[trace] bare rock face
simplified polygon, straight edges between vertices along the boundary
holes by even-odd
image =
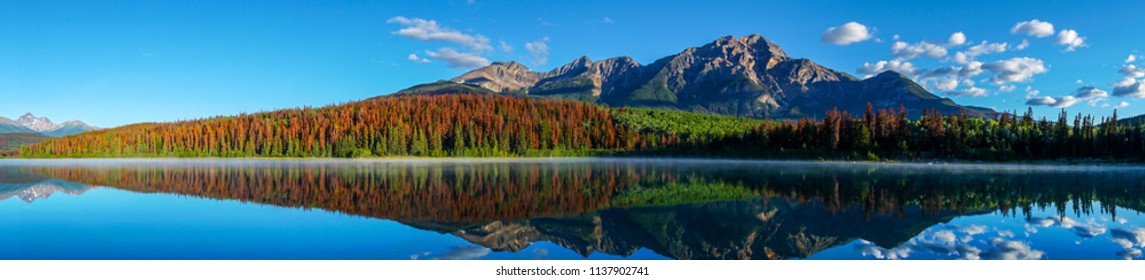
[[[852,113],[861,113],[868,102],[879,108],[896,108],[903,104],[912,115],[921,114],[924,109],[936,109],[945,114],[968,113],[972,116],[990,116],[994,111],[962,106],[932,94],[908,78],[891,72],[864,80],[822,66],[808,59],[790,57],[775,43],[757,34],[738,38],[727,36],[701,46],[688,48],[679,53],[659,59],[648,65],[642,65],[630,57],[618,57],[594,62],[585,55],[547,72],[536,72],[516,62],[499,62],[469,72],[450,80],[457,83],[476,85],[494,92],[527,94],[534,97],[571,99],[620,106],[670,108],[696,112],[760,118],[784,118],[821,117],[830,109],[846,110]]]
[[[30,129],[40,132],[52,130],[59,128],[59,125],[55,124],[49,119],[45,117],[37,117],[31,113],[28,113],[15,120],[20,124]]]
[[[81,121],[73,120],[57,124],[46,117],[38,117],[29,112],[14,120],[0,117],[0,133],[17,132],[21,132],[39,134],[52,137],[62,137],[100,129],[89,125]]]
[[[515,62],[495,62],[488,66],[473,70],[450,80],[454,82],[477,85],[495,92],[500,92],[511,91],[520,89],[530,87],[540,80],[541,74],[531,70],[522,64]]]

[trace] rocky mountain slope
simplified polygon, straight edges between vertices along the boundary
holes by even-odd
[[[33,130],[28,128],[13,120],[4,117],[0,117],[0,133],[38,133]]]
[[[58,124],[54,123],[48,117],[38,117],[31,113],[27,113],[15,120],[0,117],[0,133],[10,133],[14,132],[27,133],[35,133],[52,137],[62,137],[99,129],[99,128],[89,125],[81,121],[73,120]]]
[[[958,105],[949,99],[936,96],[908,78],[895,72],[887,72],[862,80],[845,73],[824,67],[808,59],[790,57],[775,43],[759,35],[751,35],[740,38],[724,37],[703,46],[688,48],[679,53],[659,59],[648,65],[642,65],[630,57],[620,57],[597,61],[582,57],[547,72],[536,72],[517,62],[499,62],[468,72],[449,81],[453,83],[479,86],[491,92],[526,95],[537,97],[573,99],[617,106],[667,108],[706,113],[761,118],[823,117],[826,111],[836,108],[859,115],[869,102],[877,108],[896,108],[901,104],[913,115],[919,115],[926,109],[936,109],[945,114],[967,113],[973,116],[991,116],[993,110]],[[436,82],[435,87],[458,89],[445,82]]]

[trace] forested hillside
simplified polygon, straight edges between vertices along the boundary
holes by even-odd
[[[466,157],[516,156],[660,156],[884,160],[888,159],[952,159],[1002,161],[1013,160],[1050,160],[1068,158],[1112,159],[1138,161],[1145,157],[1145,125],[1123,125],[1114,118],[1098,120],[1089,116],[1074,115],[1072,122],[1064,110],[1056,121],[1035,120],[1030,111],[1021,116],[1004,112],[995,120],[956,115],[944,115],[931,109],[912,121],[903,107],[876,109],[869,105],[860,115],[831,109],[822,120],[772,121],[653,109],[609,108],[582,102],[492,95],[444,94],[391,96],[319,108],[307,108],[170,123],[139,124],[56,139],[21,149],[22,157],[368,157],[375,156]]]
[[[150,123],[88,133],[51,141],[24,149],[21,154],[27,157],[336,157],[395,156],[502,156],[583,154],[592,151],[621,150],[633,147],[638,139],[626,130],[615,125],[608,110],[587,103],[494,96],[459,95],[387,97],[320,108],[287,109],[272,112],[169,123]]]
[[[33,133],[18,132],[16,133],[0,133],[0,156],[8,156],[15,155],[17,150],[22,146],[42,142],[52,138],[51,137]]]

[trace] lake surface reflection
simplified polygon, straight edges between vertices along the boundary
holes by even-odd
[[[841,163],[641,159],[530,159],[522,160],[384,160],[378,161],[252,160],[0,160],[0,249],[0,259],[642,259],[1141,259],[1145,236],[1145,168],[995,165]]]

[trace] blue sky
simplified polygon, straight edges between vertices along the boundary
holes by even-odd
[[[516,60],[543,72],[585,54],[595,60],[626,55],[645,63],[727,35],[740,36],[758,33],[780,44],[790,56],[809,58],[823,65],[861,77],[888,68],[908,72],[934,92],[968,105],[1023,111],[1032,103],[1038,116],[1055,116],[1063,105],[1072,113],[1107,115],[1120,105],[1119,116],[1145,114],[1145,104],[1133,97],[1145,97],[1143,59],[1126,62],[1145,49],[1145,30],[1131,24],[1145,9],[1142,1],[821,1],[734,1],[715,3],[684,1],[454,1],[427,2],[353,1],[334,3],[279,1],[151,1],[99,3],[95,1],[25,1],[0,3],[0,116],[14,118],[28,111],[58,121],[80,119],[102,128],[149,121],[170,121],[305,106],[319,106],[373,97],[421,83],[450,78],[486,61]],[[956,31],[965,35],[965,44],[950,41]]]

